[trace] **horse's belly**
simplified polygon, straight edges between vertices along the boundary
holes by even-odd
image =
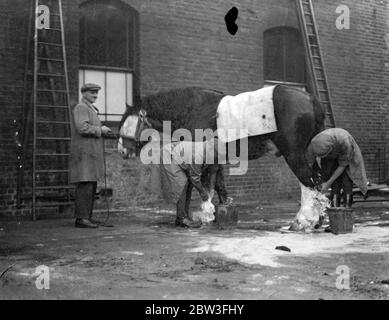
[[[246,156],[248,160],[254,160],[259,158],[267,154],[271,154],[277,156],[277,157],[281,155],[279,150],[270,138],[270,135],[265,135],[261,136],[255,136],[231,142],[227,144],[228,152],[228,157],[230,158],[235,156],[239,157],[243,160]]]
[[[264,135],[266,136],[259,136],[251,137],[249,138],[248,147],[248,156],[249,160],[253,160],[261,157],[265,155],[266,154],[271,154],[277,156],[281,155],[280,154],[279,150],[277,147],[269,137],[269,135]]]

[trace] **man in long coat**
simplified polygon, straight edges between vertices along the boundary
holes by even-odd
[[[98,92],[101,88],[98,84],[84,84],[81,89],[82,99],[80,103],[76,105],[72,112],[73,113],[72,122],[72,137],[70,157],[70,183],[76,183],[75,210],[75,218],[76,216],[75,226],[82,228],[94,228],[98,227],[99,222],[92,219],[92,215],[97,183],[104,175],[104,159],[103,136],[107,134],[111,131],[108,127],[102,126],[98,116],[98,109],[92,104],[97,100]]]

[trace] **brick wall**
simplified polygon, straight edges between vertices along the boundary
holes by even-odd
[[[14,1],[3,1],[0,5],[0,112],[0,197],[0,209],[4,212],[9,213],[13,202],[16,186],[16,145],[14,137],[21,119],[22,89],[23,83],[25,52],[25,38],[22,32],[27,26],[24,16],[27,11],[23,6],[13,5]]]
[[[366,164],[369,180],[375,182],[378,178],[378,172],[374,166],[377,162],[376,155],[377,149],[388,145],[387,133],[389,128],[387,119],[388,109],[388,68],[385,68],[386,45],[384,39],[387,22],[387,1],[341,1],[350,8],[350,30],[338,30],[335,25],[335,20],[338,15],[335,11],[340,2],[333,0],[324,2],[314,1],[316,12],[327,12],[327,15],[321,14],[317,17],[322,48],[325,58],[327,73],[334,103],[334,113],[337,126],[347,129],[355,138],[361,148],[362,152],[366,154]]]
[[[22,0],[5,0],[0,3],[0,82],[0,197],[0,212],[5,215],[30,213],[30,202],[22,203],[21,209],[17,210],[15,202],[17,183],[18,148],[15,139],[15,133],[20,132],[23,125],[23,82],[25,71],[28,25],[30,10],[29,4]],[[78,28],[77,3],[70,1],[63,1],[63,6],[65,30],[65,39],[67,46],[67,58],[69,65],[68,69],[71,98],[72,103],[76,102],[78,98]],[[29,195],[31,187],[31,146],[27,153],[27,161],[25,166],[24,193]]]
[[[389,2],[387,2],[386,5],[386,18],[385,37],[386,47],[384,52],[385,68],[385,74],[384,83],[389,83]],[[386,126],[385,131],[386,135],[384,140],[386,141],[386,145],[389,149],[389,98],[388,89],[386,89],[386,99],[384,96],[384,104],[383,108],[386,115],[385,120]]]
[[[277,26],[298,26],[294,0],[191,1],[187,0],[122,0],[137,9],[140,15],[140,35],[139,65],[140,89],[143,96],[159,90],[185,86],[203,86],[234,94],[259,88],[263,85],[262,58],[262,35],[266,29]],[[389,59],[384,39],[385,30],[389,33],[387,1],[346,0],[341,2],[351,8],[351,30],[337,30],[335,26],[337,0],[321,1],[313,0],[330,87],[332,91],[335,117],[338,125],[347,129],[354,135],[364,152],[373,152],[388,142],[388,93],[387,88],[389,68],[384,66]],[[16,146],[14,142],[14,133],[18,128],[13,121],[21,122],[21,98],[24,69],[27,8],[22,0],[0,2],[0,109],[1,125],[0,148],[1,156],[0,211],[10,214],[14,209],[16,162]],[[227,176],[229,192],[238,200],[273,201],[277,199],[299,199],[298,182],[282,159],[267,156],[249,163],[249,172],[244,176]],[[113,149],[107,149],[108,185],[114,188],[114,202],[116,206],[140,205],[150,202],[155,198],[145,196],[145,183],[148,171],[140,168],[138,163],[123,161]],[[77,1],[63,0],[70,88],[72,104],[78,99],[78,5]],[[224,22],[224,15],[233,5],[239,9],[239,30],[235,36],[228,34]],[[374,181],[374,159],[368,158],[368,173]]]

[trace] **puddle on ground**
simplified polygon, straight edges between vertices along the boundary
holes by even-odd
[[[278,257],[289,256],[321,255],[323,256],[335,253],[349,253],[353,252],[364,253],[382,253],[389,252],[389,228],[385,228],[374,226],[360,226],[354,228],[354,232],[349,234],[334,235],[330,233],[314,233],[308,234],[300,233],[260,232],[257,236],[253,234],[249,237],[245,234],[235,235],[228,237],[210,235],[199,241],[198,246],[187,251],[192,252],[214,252],[222,254],[226,258],[236,260],[242,263],[249,264],[258,264],[273,267],[279,267],[283,266],[279,261]],[[278,246],[286,246],[291,249],[291,253],[274,249]]]

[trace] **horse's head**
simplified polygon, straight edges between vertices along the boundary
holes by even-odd
[[[140,137],[143,130],[150,128],[152,128],[152,125],[147,117],[147,113],[143,108],[137,114],[133,114],[128,116],[124,122],[120,129],[120,138],[118,144],[118,150],[122,155],[124,159],[131,157],[132,158],[136,157],[139,153],[144,143],[145,142],[140,141]]]

